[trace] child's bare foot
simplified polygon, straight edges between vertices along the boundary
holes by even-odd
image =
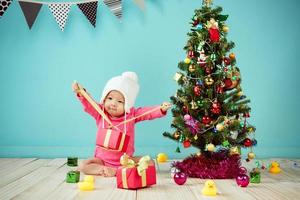
[[[105,167],[104,165],[103,169],[104,171],[103,172],[103,176],[108,177],[112,177],[116,175],[116,169],[109,167]]]

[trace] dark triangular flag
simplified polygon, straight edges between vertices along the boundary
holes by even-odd
[[[95,27],[96,25],[96,19],[97,11],[98,1],[93,1],[95,2],[90,2],[77,4],[77,5],[83,13],[88,19],[93,26]]]
[[[42,4],[36,3],[27,2],[19,1],[20,6],[26,19],[28,25],[30,29],[34,23],[37,16],[41,8]]]
[[[122,0],[103,0],[104,4],[108,6],[113,14],[119,18],[120,20],[122,17]]]
[[[9,6],[12,2],[12,0],[0,0],[0,17],[2,17]]]

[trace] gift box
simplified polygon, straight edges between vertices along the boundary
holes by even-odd
[[[97,133],[96,141],[96,145],[111,150],[126,152],[129,140],[129,136],[120,131],[112,129],[99,129]]]
[[[144,164],[140,162],[137,164],[128,164],[126,167],[126,164],[118,168],[117,171],[116,175],[117,181],[117,186],[118,188],[129,189],[136,189],[150,186],[156,184],[156,169],[154,163],[155,162]],[[142,157],[139,161],[144,160],[145,157]]]
[[[250,182],[253,183],[260,183],[261,175],[259,171],[258,170],[254,170],[250,172]]]

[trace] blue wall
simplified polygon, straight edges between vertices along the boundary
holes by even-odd
[[[84,157],[93,155],[94,141],[96,129],[94,120],[84,112],[71,90],[71,84],[75,79],[82,83],[96,99],[100,99],[100,94],[105,83],[110,77],[117,75],[126,70],[136,71],[140,77],[141,91],[137,100],[136,106],[159,104],[175,93],[178,84],[171,79],[177,70],[177,63],[185,57],[185,53],[182,49],[187,39],[186,34],[189,30],[189,22],[194,10],[200,6],[200,0],[146,0],[146,11],[142,12],[129,0],[123,0],[124,10],[122,24],[100,2],[97,18],[97,25],[95,30],[76,6],[72,6],[64,32],[61,31],[48,8],[44,5],[33,27],[29,30],[22,12],[17,2],[14,1],[0,21],[1,50],[0,79],[1,102],[0,107],[0,157],[54,157],[75,156]],[[242,73],[244,93],[252,100],[251,122],[257,127],[256,137],[259,145],[254,150],[259,157],[300,157],[300,140],[298,120],[300,98],[299,93],[299,43],[300,27],[298,10],[300,2],[296,0],[283,1],[261,0],[236,1],[232,0],[216,0],[215,3],[223,7],[224,13],[229,14],[228,23],[230,29],[229,38],[236,43],[235,54]],[[136,154],[148,154],[155,155],[160,152],[167,152],[171,158],[183,157],[195,151],[195,149],[182,149],[182,154],[175,154],[176,143],[163,137],[161,132],[170,131],[171,114],[165,118],[137,124],[136,135]]]

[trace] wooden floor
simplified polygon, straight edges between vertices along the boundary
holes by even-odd
[[[53,200],[82,199],[124,200],[128,199],[136,200],[174,200],[213,199],[248,200],[252,199],[273,200],[300,199],[300,160],[276,159],[281,165],[283,172],[277,175],[271,174],[266,171],[262,171],[262,179],[260,184],[251,184],[246,188],[242,188],[238,187],[235,181],[230,179],[224,180],[215,180],[218,191],[217,197],[207,197],[201,195],[201,191],[204,185],[205,180],[191,178],[182,186],[176,185],[170,176],[169,167],[169,163],[159,164],[157,172],[157,184],[151,187],[138,190],[131,190],[117,189],[116,184],[116,178],[95,177],[95,190],[88,192],[80,192],[77,187],[77,184],[71,184],[65,182],[66,173],[73,169],[66,165],[66,159],[38,159],[32,158],[14,159],[0,158],[0,200],[17,199],[36,200],[55,199]]]

